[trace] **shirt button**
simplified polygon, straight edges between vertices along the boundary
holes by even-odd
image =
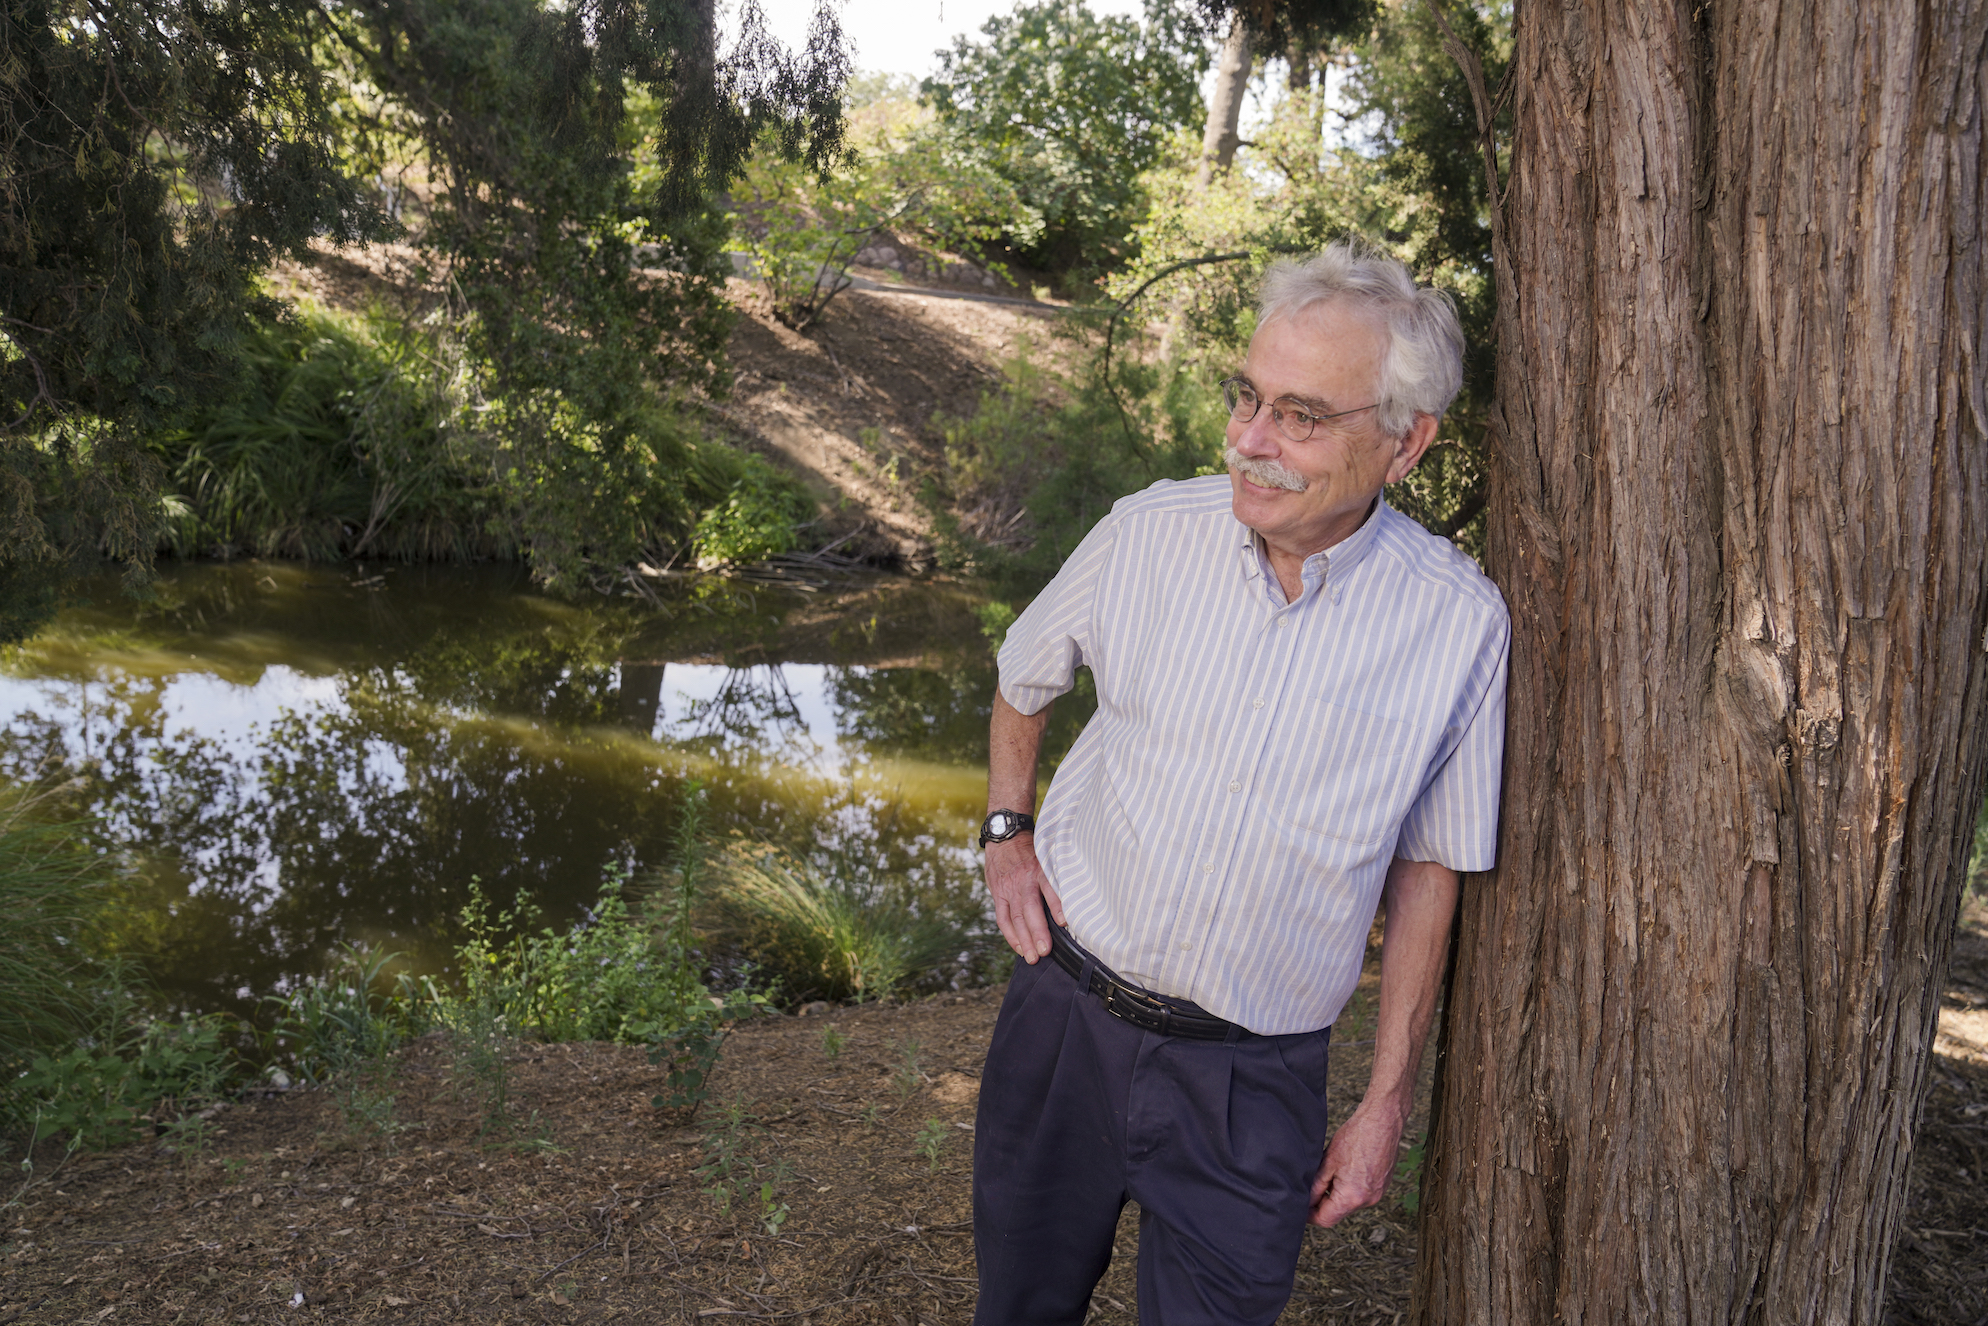
[[[1259,710],[1263,708],[1265,704],[1264,698],[1257,698],[1252,701],[1252,708]]]
[[[1288,618],[1281,616],[1277,618],[1276,624],[1280,628],[1288,626]]]
[[[1214,866],[1210,863],[1205,863],[1203,868],[1204,870],[1204,874],[1212,874],[1214,871]]]
[[[1188,941],[1182,941],[1179,945],[1180,950],[1184,952],[1192,950],[1192,944]]]
[[[1231,781],[1228,785],[1228,790],[1233,793],[1240,791],[1240,781]]]

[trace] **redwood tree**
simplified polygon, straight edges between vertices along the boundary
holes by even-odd
[[[1431,1152],[1420,1299],[1423,1319],[1453,1323],[1876,1322],[1903,1200],[1960,885],[1964,831],[1982,791],[1988,392],[1983,372],[1984,0],[1874,6],[1849,0],[1675,0],[1647,5],[1531,0],[1516,15],[1509,173],[1498,205],[1499,363],[1488,559],[1514,617],[1501,866],[1465,891]]]

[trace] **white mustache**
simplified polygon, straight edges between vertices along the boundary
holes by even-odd
[[[1258,485],[1278,488],[1295,492],[1305,492],[1309,485],[1305,477],[1275,460],[1250,458],[1243,455],[1234,446],[1225,448],[1224,459],[1227,466]]]

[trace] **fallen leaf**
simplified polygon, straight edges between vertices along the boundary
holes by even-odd
[[[349,1209],[355,1205],[357,1200],[356,1197],[349,1195],[341,1199],[340,1205],[342,1209]]]
[[[265,1204],[265,1200],[262,1194],[258,1193],[251,1196],[251,1207],[260,1208]]]
[[[479,1231],[492,1236],[498,1235],[500,1231],[496,1228],[488,1224],[483,1223],[479,1223],[475,1226]]]
[[[551,1294],[552,1301],[563,1306],[571,1306],[572,1301],[559,1291],[555,1289]]]
[[[392,1295],[387,1295],[384,1299],[385,1304],[392,1307],[407,1306],[412,1305],[412,1301]]]

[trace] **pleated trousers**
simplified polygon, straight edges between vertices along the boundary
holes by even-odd
[[[1128,1198],[1141,1206],[1137,1287],[1141,1326],[1244,1326],[1275,1321],[1289,1298],[1315,1177],[1327,1138],[1326,1071],[1330,1028],[1289,1036],[1243,1036],[1228,1043],[1160,1035],[1114,1017],[1067,972],[1046,958],[1033,966],[1018,962],[997,1021],[982,1080],[975,1131],[973,1210],[980,1291],[975,1326],[1081,1326],[1094,1287],[1109,1264],[1116,1225]]]

